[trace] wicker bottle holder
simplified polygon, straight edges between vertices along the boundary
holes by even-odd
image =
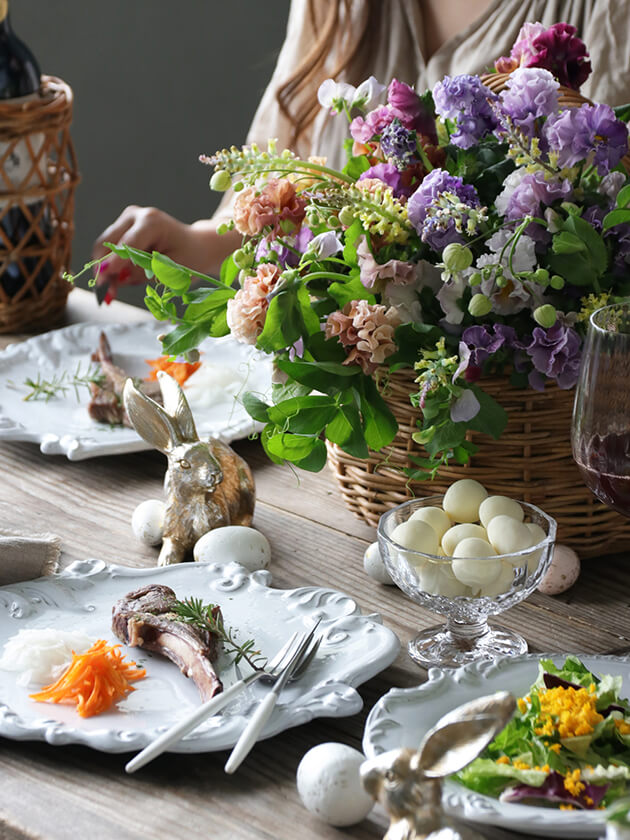
[[[540,507],[558,521],[558,542],[572,546],[582,558],[630,548],[630,521],[600,503],[587,488],[572,458],[570,432],[574,393],[550,384],[541,392],[513,388],[505,376],[482,380],[482,388],[500,403],[508,415],[508,425],[498,441],[474,432],[467,437],[480,447],[468,466],[444,466],[435,481],[409,481],[403,468],[416,468],[409,456],[427,457],[425,451],[411,439],[411,434],[418,429],[419,410],[410,405],[409,395],[418,390],[413,371],[400,371],[390,375],[384,370],[380,382],[383,395],[398,422],[399,430],[391,445],[361,461],[327,441],[329,464],[336,478],[346,505],[357,516],[375,528],[382,513],[410,498],[444,492],[453,481],[462,478],[474,478],[486,486],[490,492],[518,498]],[[589,101],[572,89],[560,87],[559,102],[564,107],[577,107]],[[503,89],[510,74],[492,74],[481,78],[496,93]],[[630,154],[622,160],[630,173]]]
[[[42,76],[42,96],[18,105],[0,101],[0,333],[15,332],[21,329],[51,326],[63,313],[71,285],[62,278],[69,264],[73,232],[74,192],[79,179],[75,154],[69,130],[72,117],[73,95],[70,87],[58,78]],[[19,242],[11,242],[1,224],[9,214],[17,214],[22,222]],[[21,159],[20,176],[17,182],[9,173],[12,156]],[[16,288],[6,290],[9,267],[21,275]]]

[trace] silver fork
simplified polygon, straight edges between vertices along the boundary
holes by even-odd
[[[202,722],[224,708],[234,697],[248,686],[259,680],[268,680],[273,684],[279,678],[300,648],[302,643],[317,627],[319,620],[311,632],[299,634],[295,632],[263,669],[251,673],[239,680],[227,689],[204,703],[149,744],[125,765],[125,770],[129,775],[144,766],[192,731]],[[311,649],[291,675],[291,680],[297,679],[309,665],[316,653],[321,637],[316,645]]]

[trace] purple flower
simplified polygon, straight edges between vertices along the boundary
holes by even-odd
[[[535,52],[528,60],[526,66],[544,68],[550,71],[559,81],[563,85],[578,90],[588,77],[592,69],[585,43],[577,35],[576,26],[561,22],[553,25],[535,37],[532,43],[532,47]]]
[[[454,195],[467,207],[479,207],[480,203],[476,190],[470,185],[466,185],[459,177],[449,175],[446,170],[434,169],[427,175],[408,201],[407,207],[409,220],[423,240],[434,250],[440,252],[449,244],[453,242],[463,243],[465,239],[456,229],[455,219],[447,217],[438,218],[430,211],[438,209],[438,200],[442,194],[447,193]]]
[[[500,96],[503,110],[520,130],[529,137],[535,136],[536,132],[535,120],[548,117],[557,112],[559,107],[558,98],[558,92],[559,84],[548,70],[533,68],[520,68],[514,72],[506,82],[507,88],[501,92]]]
[[[462,332],[462,340],[468,347],[470,351],[471,365],[480,366],[492,355],[503,347],[511,347],[516,340],[516,333],[513,327],[495,323],[492,327],[486,326],[470,326]]]
[[[388,89],[388,102],[393,113],[407,129],[414,130],[428,138],[433,143],[437,143],[437,136],[435,122],[433,115],[429,110],[425,103],[412,87],[393,78]]]
[[[533,331],[531,343],[526,347],[527,353],[531,359],[536,370],[549,378],[554,379],[561,388],[567,389],[573,387],[578,379],[581,355],[580,338],[575,330],[558,323],[548,330],[537,326]]]
[[[498,197],[496,202],[497,210],[508,220],[516,220],[528,215],[541,216],[541,205],[546,207],[558,200],[567,200],[573,191],[569,180],[546,180],[543,170],[538,170],[532,173],[525,174],[509,196],[507,203]],[[536,231],[527,229],[528,235],[536,235]]]
[[[383,131],[381,137],[381,148],[384,154],[395,167],[402,172],[414,159],[416,150],[416,133],[405,128],[397,118],[388,126]]]
[[[593,162],[599,174],[604,175],[617,165],[628,150],[628,130],[626,125],[615,117],[614,111],[607,105],[602,104],[594,105],[583,104],[579,109],[567,109],[549,121],[544,130],[550,148],[558,153],[558,166],[563,167],[573,166],[593,155]]]
[[[367,143],[382,132],[397,116],[392,109],[386,106],[381,106],[368,113],[365,118],[359,116],[352,120],[349,127],[350,133],[354,140],[361,143]]]
[[[396,166],[390,163],[381,163],[373,166],[362,173],[358,180],[374,179],[378,179],[391,188],[395,197],[406,196],[409,194],[409,189],[401,185],[401,175]]]
[[[539,22],[526,22],[522,27],[512,48],[510,53],[510,57],[502,57],[495,61],[495,69],[500,73],[507,72],[511,72],[520,66],[529,66],[528,62],[535,57],[536,51],[533,45],[535,39],[545,31],[544,25]]]
[[[433,93],[437,113],[443,118],[456,121],[456,131],[449,137],[453,144],[465,149],[469,148],[497,127],[497,122],[488,100],[496,100],[496,95],[482,83],[478,76],[459,75],[454,77],[445,76],[443,80],[435,85]]]

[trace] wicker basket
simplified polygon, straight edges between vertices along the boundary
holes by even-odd
[[[382,393],[398,421],[399,431],[391,445],[363,460],[352,457],[328,442],[329,461],[347,507],[357,516],[375,528],[382,513],[410,498],[444,492],[453,481],[464,477],[477,479],[492,493],[516,497],[540,507],[558,521],[558,542],[573,546],[582,558],[630,548],[630,521],[601,504],[586,487],[571,455],[570,428],[574,393],[549,384],[543,392],[513,388],[505,376],[484,380],[482,388],[499,402],[508,414],[508,424],[499,441],[474,432],[468,436],[480,449],[467,466],[449,466],[441,469],[437,481],[410,482],[402,471],[404,467],[414,468],[410,455],[426,457],[426,452],[410,438],[421,412],[409,402],[409,394],[417,390],[412,371],[398,371],[384,381]]]
[[[42,80],[42,96],[18,105],[0,101],[0,333],[50,326],[62,315],[71,286],[62,277],[70,262],[70,252],[73,233],[74,193],[79,179],[75,155],[69,131],[72,115],[73,96],[69,86],[57,78],[44,76]],[[21,219],[20,242],[11,242],[2,225],[10,214]],[[11,165],[15,160],[19,160],[19,174],[12,174]]]

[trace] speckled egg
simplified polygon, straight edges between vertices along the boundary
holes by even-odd
[[[271,547],[266,537],[260,532],[253,528],[245,526],[225,526],[210,531],[203,535],[196,543],[193,550],[193,557],[196,562],[236,562],[243,566],[250,572],[266,569],[269,565],[271,557]]]
[[[163,537],[163,525],[164,521],[165,505],[163,501],[156,499],[150,499],[141,503],[136,507],[132,516],[131,524],[133,532],[137,539],[150,546],[155,546],[161,544]]]
[[[361,782],[359,769],[365,758],[360,752],[344,744],[329,742],[319,745],[306,752],[297,769],[297,789],[304,805],[312,814],[332,826],[351,826],[363,820],[371,810],[374,803],[371,797],[364,789]]]
[[[383,562],[378,542],[374,542],[369,545],[364,554],[364,558],[363,562],[365,572],[372,578],[378,582],[385,585],[395,585]]]
[[[551,563],[546,573],[539,584],[538,589],[541,593],[549,595],[557,595],[567,590],[577,581],[580,571],[580,559],[574,550],[564,545],[556,545],[553,550]]]

